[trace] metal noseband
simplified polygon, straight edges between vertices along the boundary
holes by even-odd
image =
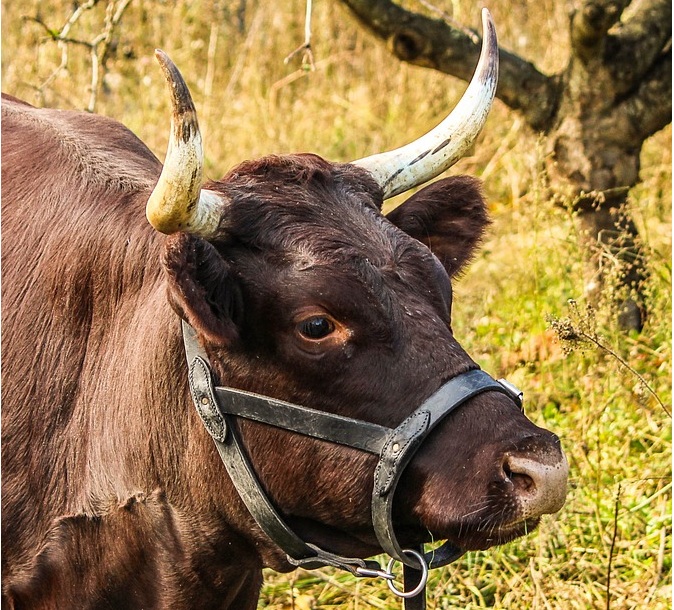
[[[481,370],[471,370],[449,380],[396,428],[392,428],[320,411],[314,409],[235,389],[214,386],[208,357],[198,343],[195,331],[183,320],[182,329],[189,371],[190,390],[196,409],[213,440],[230,477],[244,503],[260,527],[287,555],[288,561],[293,565],[309,569],[331,566],[346,570],[357,576],[380,577],[386,579],[392,591],[398,595],[418,600],[417,609],[425,606],[423,595],[428,569],[443,566],[459,558],[465,552],[447,542],[433,551],[422,555],[415,550],[401,548],[395,536],[392,520],[392,507],[395,490],[403,471],[428,435],[447,415],[478,394],[489,391],[499,392],[509,397],[521,408],[523,394],[505,380],[497,381]],[[382,548],[393,559],[385,570],[375,561],[336,555],[300,539],[287,525],[265,493],[234,429],[229,423],[231,417],[241,417],[311,437],[355,448],[380,456],[375,470],[372,503],[372,521],[377,538]],[[394,560],[402,562],[406,571],[406,580],[411,579],[416,585],[412,591],[399,591],[393,584],[392,567]]]

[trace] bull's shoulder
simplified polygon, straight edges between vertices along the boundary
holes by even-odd
[[[254,571],[246,573],[236,561],[238,583],[229,583],[232,590],[241,592],[241,587],[248,592],[250,600],[232,600],[230,587],[221,587],[223,574],[211,552],[218,539],[206,540],[206,547],[201,546],[204,542],[184,521],[162,492],[156,491],[146,496],[138,494],[101,515],[93,516],[81,514],[56,519],[43,544],[26,569],[12,572],[3,585],[3,590],[10,607],[33,608],[191,608],[195,599],[200,599],[200,608],[242,608],[255,607],[261,576]],[[201,564],[200,556],[208,557],[210,564]],[[210,567],[213,579],[207,577]]]
[[[149,191],[155,184],[162,166],[157,158],[139,138],[118,121],[102,116],[79,111],[47,108],[37,108],[4,93],[2,97],[3,180],[15,178],[38,178],[38,182],[50,181],[91,186],[122,192]]]

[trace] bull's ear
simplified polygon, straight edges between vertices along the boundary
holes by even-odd
[[[168,278],[168,297],[171,304],[178,314],[182,317],[207,341],[216,346],[231,346],[239,337],[238,322],[241,318],[243,308],[241,294],[236,281],[232,277],[227,263],[220,255],[216,248],[208,242],[200,238],[181,233],[167,237],[163,253],[163,265]]]
[[[489,221],[486,208],[479,181],[469,176],[454,176],[435,182],[419,191],[387,215],[391,222],[405,232],[425,244],[438,257],[450,276],[456,275],[472,257]]]

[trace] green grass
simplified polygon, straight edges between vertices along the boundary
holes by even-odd
[[[605,299],[590,311],[584,295],[586,249],[581,244],[573,215],[550,202],[544,187],[542,143],[498,102],[473,153],[451,170],[482,176],[494,220],[483,247],[467,274],[456,283],[453,319],[456,335],[481,366],[493,374],[506,377],[525,391],[525,409],[532,420],[559,433],[571,465],[567,505],[529,536],[500,548],[469,554],[454,565],[431,573],[428,608],[661,609],[671,608],[671,420],[637,373],[671,410],[671,127],[653,137],[643,149],[641,183],[631,191],[629,207],[640,229],[650,274],[646,291],[649,316],[642,334],[625,335],[617,327],[608,284]],[[204,135],[209,177],[217,177],[239,161],[264,154],[309,150],[335,160],[348,160],[402,144],[433,125],[459,97],[466,85],[430,71],[397,64],[336,2],[315,3],[313,27],[316,72],[305,72],[297,60],[286,66],[282,59],[303,42],[304,1],[246,2],[245,27],[240,31],[235,14],[240,1],[168,2],[132,0],[113,38],[116,50],[108,62],[104,88],[97,94],[96,111],[123,121],[162,158],[167,140],[169,114],[160,73],[151,53],[156,46],[167,51],[185,74],[196,102]],[[90,63],[84,47],[71,47],[67,73],[59,73],[46,84],[61,60],[61,52],[39,24],[20,17],[38,15],[52,28],[60,27],[70,15],[71,3],[64,0],[2,2],[2,89],[36,104],[83,109],[89,102]],[[383,584],[328,570],[281,575],[266,571],[260,609],[317,608],[361,609],[402,607]],[[491,3],[501,42],[548,70],[559,68],[559,51],[567,47],[564,3]],[[103,29],[104,2],[71,29],[71,37],[90,40]],[[562,343],[553,328],[557,322],[579,326],[597,338],[607,350],[586,342]],[[453,2],[455,17],[477,28],[479,16],[475,3]]]

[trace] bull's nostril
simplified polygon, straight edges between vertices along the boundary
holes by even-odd
[[[529,476],[525,474],[513,473],[511,479],[516,490],[523,492],[528,492],[535,491],[535,484],[533,479]]]
[[[563,504],[566,493],[566,487],[568,472],[568,465],[563,454],[557,456],[516,453],[505,455],[502,464],[502,470],[506,480],[512,484],[514,493],[526,513],[531,516],[537,516],[547,513],[556,512]]]
[[[502,470],[506,480],[511,482],[515,491],[526,492],[535,490],[535,483],[533,478],[527,472],[518,471],[517,465],[513,468],[511,465],[511,458],[507,456],[502,465]]]
[[[508,462],[508,458],[506,458],[501,465],[501,470],[503,471],[503,475],[506,481],[511,481],[513,477],[513,472],[510,468],[510,464]]]

